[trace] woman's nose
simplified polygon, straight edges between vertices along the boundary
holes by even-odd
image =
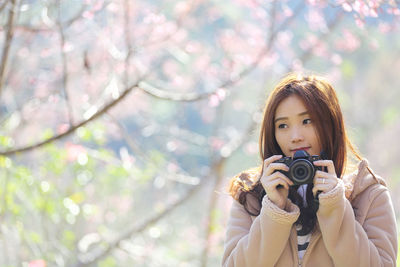
[[[291,142],[296,142],[303,141],[304,137],[303,139],[303,135],[301,131],[301,130],[296,127],[292,127],[291,136]]]

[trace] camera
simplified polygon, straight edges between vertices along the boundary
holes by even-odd
[[[313,162],[322,159],[318,155],[314,155],[310,156],[305,150],[300,150],[295,152],[293,158],[289,157],[285,157],[273,162],[278,163],[283,163],[289,167],[289,171],[280,171],[290,179],[294,183],[293,185],[311,184],[315,175],[316,170],[322,170],[322,167],[318,166],[314,166]]]

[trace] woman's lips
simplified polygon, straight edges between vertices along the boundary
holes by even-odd
[[[305,150],[306,151],[310,149],[312,147],[302,147],[300,148],[293,149],[290,151],[295,152],[301,150]]]

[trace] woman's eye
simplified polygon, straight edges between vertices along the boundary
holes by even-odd
[[[310,124],[312,122],[311,119],[305,119],[304,121],[303,119],[303,124]]]
[[[278,128],[282,129],[287,128],[287,124],[280,124],[279,123]]]

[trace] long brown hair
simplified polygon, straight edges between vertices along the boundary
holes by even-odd
[[[347,152],[349,149],[356,158],[361,159],[361,157],[347,137],[342,114],[338,99],[335,91],[331,85],[323,78],[315,75],[305,76],[294,73],[283,78],[270,94],[268,98],[265,106],[259,141],[259,151],[262,162],[273,155],[284,155],[276,140],[274,120],[276,109],[282,100],[293,94],[300,97],[305,105],[316,128],[318,134],[319,142],[327,158],[334,162],[336,174],[341,177],[345,171],[347,160]],[[263,170],[263,164],[257,168],[243,173],[233,178],[230,184],[229,193],[243,205],[248,213],[255,216],[259,214],[262,200],[265,192],[259,179]],[[313,229],[316,221],[316,210],[312,200],[312,190],[313,184],[307,188],[307,204],[303,203],[302,198],[297,192],[297,187],[290,187],[289,194],[289,198],[294,202],[299,205],[301,214],[297,223],[301,223],[305,227],[308,232]],[[254,205],[250,203],[248,196],[253,196],[258,202],[258,208],[254,208]]]

